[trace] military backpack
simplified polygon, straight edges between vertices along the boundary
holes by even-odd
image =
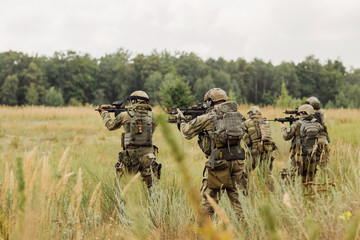
[[[299,120],[300,126],[300,142],[302,150],[303,153],[308,154],[313,154],[315,151],[317,147],[319,134],[321,129],[321,125],[320,124],[317,120],[318,119],[314,118],[310,120]]]

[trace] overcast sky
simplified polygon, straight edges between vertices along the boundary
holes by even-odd
[[[297,63],[313,53],[323,63],[328,59],[339,59],[348,67],[360,68],[360,0],[354,0],[158,0],[10,0],[0,0],[0,52],[11,50],[50,56],[56,51],[74,50],[83,53],[89,53],[94,57],[100,57],[108,53],[113,53],[120,48],[128,49],[135,54],[140,53],[148,54],[155,49],[159,51],[166,49],[171,52],[178,51],[194,52],[204,59],[223,57],[228,60],[242,57],[249,61],[256,57],[277,64],[283,61],[293,61]]]

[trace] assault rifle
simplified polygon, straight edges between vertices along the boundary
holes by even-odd
[[[299,116],[297,115],[299,115],[298,108],[297,106],[294,110],[285,110],[284,114],[292,114],[288,117],[282,118],[276,118],[272,120],[267,120],[270,121],[275,121],[283,123],[288,122],[289,122],[291,126],[295,121],[299,120],[299,117],[294,117],[293,115]]]
[[[121,101],[116,101],[111,104],[105,104],[99,105],[99,107],[94,110],[100,112],[100,108],[103,109],[108,112],[114,112],[116,118],[120,113],[129,110],[123,106],[123,102]]]
[[[291,116],[283,118],[276,118],[272,120],[266,120],[269,121],[275,121],[283,123],[285,122],[289,122],[291,126],[295,121],[299,120],[298,116],[296,119],[295,117],[291,115]]]
[[[188,122],[194,119],[198,116],[205,114],[208,108],[207,108],[202,104],[200,103],[196,105],[191,107],[192,108],[180,108],[180,110],[183,114],[185,116],[185,120]],[[168,109],[167,110],[167,114],[169,114],[168,122],[171,123],[176,123],[177,121],[176,117],[175,116],[178,112],[177,113],[177,108],[170,108]]]

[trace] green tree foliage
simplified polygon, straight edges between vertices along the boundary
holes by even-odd
[[[19,81],[17,75],[13,74],[15,75],[11,75],[7,76],[4,82],[1,87],[0,91],[1,95],[1,101],[3,104],[10,105],[16,105],[17,103],[17,99],[16,94],[18,87]]]
[[[279,107],[286,108],[293,108],[297,107],[303,103],[305,101],[302,101],[299,99],[294,98],[289,95],[285,83],[282,83],[281,92],[280,96],[275,100],[275,105]]]
[[[188,107],[192,105],[193,103],[193,97],[191,94],[190,88],[187,83],[186,83],[178,76],[171,74],[173,73],[168,73],[170,74],[165,75],[165,79],[160,88],[161,90],[160,96],[161,102],[164,107]]]
[[[322,62],[314,56],[309,56],[299,63],[289,62],[283,62],[277,66],[258,58],[249,62],[242,58],[228,61],[222,58],[215,59],[211,58],[204,60],[194,53],[178,52],[173,54],[167,51],[158,52],[155,50],[148,55],[142,54],[134,55],[126,49],[120,49],[97,59],[87,54],[81,54],[73,51],[61,52],[55,52],[52,57],[38,56],[30,56],[21,52],[12,51],[0,53],[0,87],[4,94],[0,96],[0,104],[22,105],[27,104],[51,104],[44,99],[52,87],[63,95],[64,104],[73,105],[109,103],[116,100],[124,101],[134,90],[144,90],[148,93],[153,104],[161,103],[162,92],[169,79],[180,78],[187,86],[193,99],[199,102],[203,100],[203,95],[210,89],[214,87],[221,87],[239,103],[266,105],[282,104],[285,94],[281,83],[284,83],[288,98],[292,98],[294,103],[313,95],[319,98],[323,106],[332,107],[359,108],[360,69],[352,69],[348,71],[340,60],[329,60]],[[9,91],[11,83],[14,87]]]
[[[39,95],[36,88],[34,83],[31,83],[29,87],[27,88],[27,92],[25,98],[26,100],[26,104],[30,105],[34,105],[38,104],[39,100]]]
[[[51,87],[46,93],[45,97],[44,102],[47,106],[62,106],[64,105],[64,101],[63,96],[61,92],[55,89],[55,87]]]

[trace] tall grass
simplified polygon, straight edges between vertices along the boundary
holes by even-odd
[[[279,149],[275,154],[276,160],[273,173],[275,190],[271,191],[265,186],[263,176],[256,170],[249,175],[249,196],[239,196],[244,212],[244,221],[238,221],[225,194],[217,205],[213,202],[216,213],[214,220],[200,226],[198,210],[202,175],[205,160],[195,140],[185,141],[174,125],[167,125],[161,117],[159,128],[155,133],[154,142],[159,148],[158,161],[163,164],[161,180],[149,192],[139,176],[128,176],[115,181],[114,166],[117,154],[120,149],[120,131],[109,132],[104,127],[98,115],[90,108],[45,108],[41,107],[9,108],[1,108],[0,115],[1,129],[0,142],[0,239],[196,239],[200,238],[217,239],[359,239],[360,199],[360,159],[359,138],[354,136],[360,133],[354,126],[360,124],[360,114],[358,110],[332,110],[327,112],[327,120],[332,141],[328,177],[318,171],[316,181],[323,183],[329,181],[336,185],[312,186],[312,190],[306,188],[297,180],[291,184],[281,182],[278,173],[287,160],[289,143],[282,141],[280,130],[276,123],[271,125],[272,132]],[[283,109],[263,108],[263,114],[269,118],[282,115]],[[239,109],[243,112],[248,106],[243,106]],[[14,141],[16,137],[18,143],[16,148]]]

